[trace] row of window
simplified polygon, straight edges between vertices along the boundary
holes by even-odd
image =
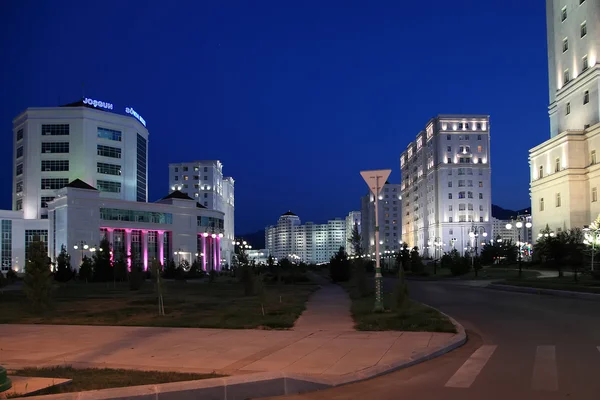
[[[97,137],[99,138],[116,141],[122,141],[122,132],[120,131],[104,128],[98,127],[97,130]]]
[[[48,196],[43,196],[42,195],[40,205],[41,203],[41,208],[46,208],[48,207],[48,203],[54,200],[55,198],[56,197]]]
[[[459,146],[459,153],[470,153],[471,151],[471,150],[470,146]],[[483,151],[481,145],[480,145],[478,146],[477,147],[477,152],[481,152],[480,153]],[[451,146],[447,146],[447,152],[451,152],[452,151],[452,147]]]
[[[460,215],[458,219],[458,222],[474,222],[473,217],[472,215],[464,216],[466,215]],[[484,220],[483,216],[480,216],[479,218],[479,222],[484,222]],[[453,223],[453,217],[449,217],[448,220],[449,223]]]
[[[564,6],[561,10],[561,22],[564,22],[567,18],[568,14],[567,13],[567,6]],[[587,0],[579,0],[579,5],[582,5]]]
[[[42,171],[69,171],[69,160],[43,160],[42,159],[41,164]]]
[[[121,183],[119,182],[108,181],[102,180],[97,180],[97,189],[103,192],[118,193],[122,192],[121,191]]]
[[[458,123],[457,125],[457,129],[462,130],[470,130],[471,126],[469,122],[464,122],[466,123]],[[475,122],[475,130],[482,130],[483,126],[481,122],[477,122],[476,124]],[[446,130],[450,129],[450,124],[447,124],[442,126],[442,130]]]
[[[459,157],[458,159],[459,163],[468,163],[466,164],[475,163],[481,164],[483,163],[483,159],[481,157],[477,157],[476,162],[474,157]],[[447,164],[452,164],[452,157],[447,157]]]
[[[471,180],[466,180],[468,181],[462,180],[458,180],[458,187],[463,187],[467,186],[469,187],[473,187],[473,181]],[[450,188],[453,187],[453,181],[449,181],[448,183],[448,187]],[[479,181],[479,187],[482,188],[483,186],[483,182],[481,181]]]
[[[561,164],[561,162],[560,158],[556,158],[555,161],[554,168],[554,172],[559,172],[564,169]],[[596,158],[596,150],[591,150],[590,153],[590,165],[595,165],[597,161]],[[541,165],[538,168],[538,179],[544,178],[545,174],[545,172],[544,167],[545,166]]]
[[[153,212],[149,211],[131,210],[111,208],[100,208],[100,220],[121,221],[126,221],[139,222],[163,224],[172,224],[172,214],[170,213]]]
[[[42,153],[69,153],[69,142],[43,142],[42,145]]]
[[[41,189],[45,189],[56,190],[62,188],[68,184],[68,179],[66,178],[42,178],[41,181]]]
[[[586,36],[587,34],[587,24],[585,20],[580,26],[580,38],[582,38]],[[568,37],[565,37],[563,40],[562,49],[563,53],[564,53],[569,50]]]
[[[97,145],[97,154],[100,156],[108,157],[113,158],[121,158],[121,148],[114,147],[102,145]]]
[[[200,180],[200,176],[198,175],[193,175],[192,180]],[[189,180],[189,176],[187,175],[183,175],[182,178],[182,180],[187,181]],[[174,178],[175,181],[179,181],[179,176],[177,175],[175,175]],[[208,180],[208,176],[204,176],[204,180]]]
[[[589,94],[589,90],[586,90],[584,93],[583,101],[583,105],[585,105],[589,103],[589,98],[590,100]],[[571,112],[571,102],[567,102],[566,105],[566,112],[565,110],[566,115],[569,115]]]
[[[183,172],[187,172],[189,167],[185,166],[181,168]],[[179,172],[179,167],[175,167],[174,170],[175,172]],[[204,172],[208,172],[208,167],[205,167],[203,168]],[[194,167],[194,171],[199,171],[199,167],[195,166],[197,167]]]
[[[464,204],[466,203],[460,203],[459,206],[458,210],[461,211],[470,210],[468,211],[472,211],[474,210],[473,206],[474,207],[472,203]],[[449,205],[448,207],[448,211],[451,212],[453,211],[453,205]],[[479,205],[479,211],[484,211],[483,205]]]
[[[213,217],[197,216],[197,226],[215,228],[223,229],[224,227],[224,220],[222,219]]]
[[[466,198],[473,199],[473,192],[469,191],[467,192],[461,191],[459,192],[458,193],[458,199],[462,199]],[[448,193],[448,199],[453,199],[453,195],[452,193]],[[478,199],[483,199],[483,193],[479,193]],[[465,195],[466,193],[466,197]]]
[[[121,167],[122,166],[118,165],[99,162],[97,164],[97,172],[101,174],[105,174],[119,176],[121,175]]]
[[[70,127],[68,124],[42,124],[42,130],[41,132],[42,136],[60,136],[69,135],[69,131]]]
[[[459,135],[458,138],[460,140],[470,140],[470,135]],[[448,134],[447,136],[447,140],[451,140],[452,139],[452,135]],[[477,140],[482,140],[482,135],[477,135]]]

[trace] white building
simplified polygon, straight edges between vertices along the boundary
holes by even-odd
[[[24,219],[48,219],[47,206],[56,196],[56,191],[75,179],[79,178],[98,188],[103,198],[108,198],[146,202],[148,190],[147,175],[148,143],[148,131],[142,118],[130,108],[123,110],[130,115],[121,115],[109,111],[114,109],[112,104],[85,99],[78,102],[60,107],[28,108],[13,120],[14,155],[13,164],[13,210],[23,210]]]
[[[48,241],[48,220],[34,219],[24,219],[23,211],[14,211],[0,210],[0,271],[5,273],[11,268],[18,273],[23,273],[26,259],[26,250],[29,246],[36,236],[47,245]]]
[[[75,180],[56,192],[56,199],[48,204],[49,222],[50,229],[48,239],[50,257],[54,260],[64,245],[72,256],[72,266],[77,267],[84,255],[91,256],[93,250],[98,250],[101,239],[108,238],[115,260],[122,256],[128,259],[129,266],[136,266],[146,269],[154,258],[164,264],[170,260],[180,263],[185,260],[191,263],[195,261],[200,262],[203,270],[220,270],[220,245],[224,232],[223,212],[207,209],[182,192],[176,191],[154,203],[129,201],[102,197],[100,191],[80,180]],[[87,249],[81,247],[82,240],[87,245]],[[73,251],[75,245],[78,249]]]
[[[488,236],[492,232],[491,217],[491,177],[490,160],[489,115],[440,115],[427,122],[425,130],[418,134],[415,141],[410,143],[399,159],[402,176],[401,190],[402,200],[402,240],[412,247],[416,246],[426,256],[440,256],[434,250],[450,251],[454,247],[462,253],[475,245],[474,240],[470,238],[469,232],[477,232],[481,237]]]
[[[234,213],[235,209],[234,198],[234,181],[232,177],[224,177],[222,163],[217,160],[201,160],[197,161],[169,164],[169,187],[170,191],[178,190],[188,195],[209,209],[223,212],[225,216],[225,240],[221,242],[221,247],[224,263],[231,265],[231,260],[234,250],[232,243],[235,237]]]
[[[492,220],[492,234],[486,239],[491,240],[501,239],[504,241],[510,240],[514,243],[520,242],[533,244],[533,233],[532,229],[527,227],[527,223],[533,224],[531,214],[524,214],[522,215],[518,215],[513,219],[504,220],[493,217]],[[517,228],[517,222],[521,221],[522,224],[521,229]],[[506,227],[510,224],[511,228]]]
[[[254,261],[256,266],[257,265],[267,265],[268,262],[269,252],[267,249],[251,249],[247,251],[248,259]],[[275,258],[273,261],[276,262]]]
[[[265,241],[267,249],[270,255],[279,260],[286,258],[307,263],[327,263],[334,254],[342,247],[346,248],[346,221],[341,219],[330,220],[325,224],[315,224],[311,222],[301,225],[300,217],[289,211],[280,216],[277,225],[266,227],[265,232]]]
[[[383,187],[378,200],[379,201],[378,210],[380,238],[380,252],[385,253],[385,251],[398,251],[402,243],[402,208],[401,185],[386,182]],[[375,254],[375,197],[370,193],[361,198],[361,208],[362,230],[363,250],[368,254]]]
[[[348,255],[354,255],[354,249],[350,241],[352,237],[352,233],[356,225],[359,235],[362,231],[361,224],[361,211],[351,211],[346,218],[346,236],[347,242],[345,247]]]
[[[600,185],[600,167],[597,163],[596,152],[600,150],[600,103],[599,99],[600,73],[597,63],[600,46],[600,0],[546,0],[548,48],[550,139],[530,150],[529,161],[530,165],[533,229],[535,238],[548,225],[554,232],[587,225],[599,215],[600,209],[598,201],[598,189]]]

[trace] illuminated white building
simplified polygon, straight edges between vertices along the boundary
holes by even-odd
[[[347,242],[345,247],[348,255],[354,255],[355,251],[350,241],[352,237],[352,233],[356,225],[359,235],[362,233],[361,218],[361,211],[351,211],[346,218],[346,236]]]
[[[600,104],[599,100],[600,72],[597,62],[600,45],[600,0],[570,1],[546,0],[549,83],[549,93],[550,139],[530,150],[529,158],[531,182],[530,186],[534,237],[548,225],[550,229],[556,232],[567,229],[588,225],[599,215],[598,190],[600,183],[600,167],[597,163],[597,153],[600,149]]]
[[[33,241],[36,236],[42,241],[48,243],[48,220],[34,219],[24,219],[23,210],[18,211],[0,210],[0,271],[5,274],[11,268],[18,273],[23,273],[26,259],[26,250]]]
[[[78,102],[60,107],[28,108],[13,120],[13,183],[12,210],[23,210],[24,219],[48,219],[47,204],[56,197],[56,191],[73,180],[78,178],[98,188],[103,198],[107,198],[146,202],[148,190],[147,175],[148,143],[148,132],[141,117],[132,115],[130,110],[129,115],[121,115],[114,112],[112,104],[85,99]]]
[[[402,242],[402,209],[401,184],[391,184],[387,181],[384,185],[379,197],[378,222],[380,234],[380,252],[399,250]],[[372,255],[375,251],[375,197],[370,193],[361,198],[362,239],[363,243],[363,251]]]
[[[222,262],[231,265],[231,260],[234,250],[232,243],[235,238],[234,212],[235,208],[234,197],[234,178],[223,176],[223,164],[217,160],[200,160],[196,161],[169,164],[169,187],[170,191],[178,190],[193,198],[208,209],[222,211],[225,216],[225,240],[221,242],[221,247],[223,258]]]
[[[346,221],[342,219],[331,220],[324,224],[315,224],[311,222],[302,225],[299,216],[289,211],[280,216],[277,225],[266,227],[265,232],[265,241],[268,253],[279,260],[287,257],[291,261],[299,261],[307,263],[327,263],[334,254],[342,247],[346,248]]]
[[[462,253],[476,244],[468,233],[477,232],[482,239],[492,233],[491,216],[491,187],[489,115],[440,115],[427,122],[425,130],[418,134],[415,141],[410,143],[400,157],[400,164],[402,176],[401,190],[402,202],[402,239],[410,247],[416,246],[426,256],[439,256],[441,252],[435,253],[433,249],[448,251],[455,248]]]
[[[267,265],[268,262],[269,252],[267,249],[251,249],[247,251],[248,259],[254,261],[255,265]],[[276,262],[275,258],[273,261]]]

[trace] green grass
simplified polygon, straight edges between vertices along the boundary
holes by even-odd
[[[103,325],[182,327],[215,328],[228,328],[232,329],[253,328],[282,329],[292,327],[295,321],[304,310],[308,297],[318,286],[312,283],[281,285],[266,285],[265,317],[262,314],[260,300],[257,296],[244,296],[243,285],[231,280],[209,283],[188,283],[180,281],[164,282],[163,292],[165,316],[158,316],[157,296],[151,283],[147,280],[140,291],[130,291],[127,284],[117,284],[115,289],[112,283],[92,283],[74,282],[58,285],[54,293],[54,299],[45,312],[40,314],[32,311],[22,291],[6,292],[0,295],[0,304],[3,310],[0,314],[0,323]]]
[[[509,285],[545,289],[562,290],[580,292],[593,293],[600,294],[600,280],[594,279],[587,275],[579,276],[579,281],[575,282],[572,276],[560,278],[556,277],[550,278],[526,279],[521,280],[517,279],[509,279],[495,283]]]
[[[206,379],[219,377],[222,375],[210,374],[182,373],[171,372],[149,371],[114,369],[95,369],[91,368],[83,369],[76,369],[69,366],[55,366],[57,367],[34,368],[27,368],[15,371],[11,375],[20,376],[72,379],[72,383],[68,384],[46,389],[34,394],[39,395],[74,392],[141,385],[158,384],[172,382]]]
[[[438,332],[443,332],[456,333],[456,329],[449,319],[438,311],[421,303],[411,300],[405,309],[401,310],[392,310],[393,295],[389,293],[384,294],[384,306],[387,311],[380,313],[373,313],[375,298],[374,293],[365,297],[361,297],[355,287],[350,283],[345,283],[341,285],[349,292],[352,302],[351,307],[351,311],[355,324],[356,329],[362,331],[384,331],[388,330],[407,331]]]

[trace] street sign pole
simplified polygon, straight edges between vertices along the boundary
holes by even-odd
[[[375,170],[373,171],[361,171],[361,175],[369,187],[374,197],[375,209],[375,255],[376,259],[375,278],[375,299],[374,312],[384,312],[383,297],[382,276],[380,262],[380,244],[379,221],[379,212],[378,208],[379,198],[379,194],[382,188],[390,174],[392,170]]]

